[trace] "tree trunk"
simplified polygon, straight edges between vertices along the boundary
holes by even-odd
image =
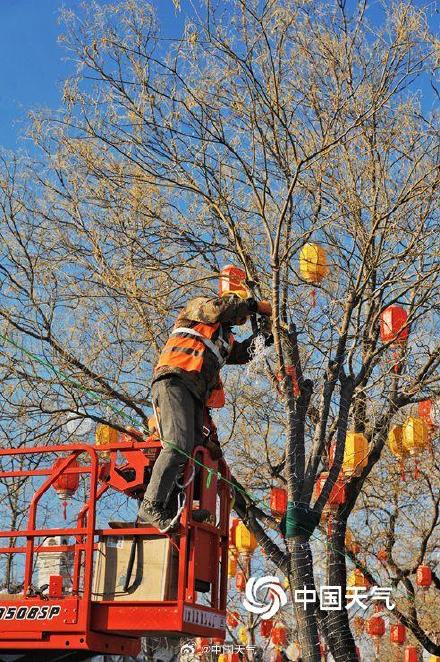
[[[327,568],[328,586],[341,586],[342,592],[342,609],[327,612],[326,623],[328,642],[329,647],[335,662],[357,662],[357,658],[355,644],[349,625],[348,613],[345,604],[346,578],[345,543],[346,522],[335,518],[332,521],[332,533],[328,545]]]
[[[306,605],[302,602],[297,602],[294,598],[294,608],[302,654],[301,655],[303,662],[320,662],[321,660],[318,631],[316,617],[316,602],[317,598],[315,594],[315,600]],[[287,540],[290,556],[291,578],[293,590],[306,591],[315,591],[313,571],[313,561],[309,542],[307,538],[303,536],[296,536]]]

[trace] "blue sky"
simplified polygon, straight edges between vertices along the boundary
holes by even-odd
[[[81,0],[0,0],[0,146],[13,149],[24,145],[21,136],[25,130],[27,113],[32,108],[47,106],[55,108],[60,105],[60,91],[64,78],[72,72],[73,64],[67,61],[65,52],[57,43],[60,27],[57,22],[58,10],[62,5],[78,10]],[[152,4],[157,8],[160,22],[163,31],[174,36],[179,34],[184,16],[190,8],[190,0],[181,0],[182,13],[176,13],[172,0],[153,0]],[[432,97],[430,89],[427,85],[423,90],[429,108]],[[373,2],[370,17],[379,19],[377,4]],[[438,23],[439,14],[433,9],[431,17],[433,24]],[[417,0],[416,4],[425,4],[424,0]]]

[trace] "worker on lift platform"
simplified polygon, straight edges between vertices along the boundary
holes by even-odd
[[[163,447],[156,462],[138,514],[138,525],[158,527],[161,531],[170,529],[176,514],[176,508],[171,498],[177,480],[195,445],[203,444],[207,413],[206,408],[224,406],[224,393],[219,373],[224,364],[246,364],[250,359],[250,348],[254,334],[241,342],[235,341],[230,328],[236,325],[243,325],[251,314],[259,313],[267,318],[271,315],[271,305],[265,301],[257,302],[254,298],[242,299],[234,294],[221,298],[198,297],[190,301],[178,316],[173,330],[160,356],[154,371],[152,386],[152,399],[159,433]],[[221,447],[211,437],[207,445],[213,459],[221,457]],[[274,341],[268,325],[262,327],[267,346]],[[193,518],[203,521],[210,514],[200,510],[193,514]]]

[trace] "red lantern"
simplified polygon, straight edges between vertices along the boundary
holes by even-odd
[[[271,631],[271,640],[274,645],[279,646],[285,646],[287,639],[287,629],[284,625],[280,624],[274,626]]]
[[[295,366],[291,365],[285,365],[285,372],[291,379],[292,389],[294,397],[298,397],[300,393],[300,390],[297,378]],[[276,372],[276,380],[279,382],[283,379],[280,372]],[[277,387],[278,392],[280,393],[278,385]]]
[[[67,504],[78,488],[79,484],[79,473],[70,474],[66,473],[61,473],[53,483],[52,486],[56,491],[63,504],[64,518],[66,520],[66,512]],[[61,464],[65,463],[66,458],[59,458],[54,462],[52,469],[53,473],[59,468]],[[76,468],[79,466],[76,460],[74,460],[70,463],[68,468]]]
[[[239,519],[237,518],[233,518],[230,525],[229,536],[229,546],[235,548],[236,546],[236,539],[235,535],[236,529],[239,523]]]
[[[382,342],[390,342],[394,345],[404,345],[408,339],[409,333],[409,327],[407,324],[408,315],[405,309],[402,306],[394,305],[389,306],[382,311],[380,318],[380,335]]]
[[[405,648],[404,655],[404,662],[418,662],[419,660],[419,653],[417,648],[412,646],[409,646]]]
[[[434,403],[429,399],[418,402],[418,413],[420,418],[425,421],[425,422],[431,430],[435,429],[438,425],[439,407],[438,402]]]
[[[359,647],[356,646],[355,649],[356,654],[358,662],[361,662],[361,656]]]
[[[345,485],[341,477],[338,477],[333,486],[326,504],[326,508],[337,509],[339,505],[345,503],[346,497],[346,490]],[[316,501],[321,493],[328,476],[328,472],[322,472],[317,481],[314,488],[314,497]]]
[[[388,559],[388,552],[384,549],[380,549],[377,554],[377,556],[378,560],[385,563]]]
[[[245,574],[241,571],[238,571],[236,575],[236,587],[239,592],[243,592],[245,591],[246,583],[247,583]]]
[[[282,662],[283,658],[281,651],[275,648],[275,649],[272,650],[270,654],[270,662]]]
[[[271,618],[266,620],[261,620],[260,625],[260,635],[262,638],[266,638],[270,637],[273,626],[273,622]]]
[[[432,572],[430,567],[426,565],[421,565],[417,568],[416,577],[416,582],[419,587],[426,589],[430,587],[432,582]]]
[[[391,625],[390,630],[390,639],[391,643],[401,646],[405,642],[406,636],[406,627],[400,623]]]
[[[286,489],[273,487],[270,493],[270,508],[271,512],[274,517],[282,517],[286,513],[287,507],[287,493]]]
[[[239,621],[239,612],[235,611],[233,611],[227,613],[227,619],[226,617],[227,624],[230,628],[234,628],[238,625]]]
[[[385,624],[384,619],[380,616],[372,616],[366,623],[366,630],[367,634],[376,638],[379,638],[383,636],[385,632]]]
[[[235,652],[228,654],[228,662],[240,662],[240,657],[239,653]]]

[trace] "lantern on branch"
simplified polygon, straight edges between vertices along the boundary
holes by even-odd
[[[119,434],[118,430],[106,424],[99,424],[96,426],[95,437],[95,443],[97,447],[104,446],[118,443]],[[110,456],[110,451],[100,451],[100,457],[107,460]],[[125,441],[124,435],[121,435],[122,437],[121,441]]]
[[[409,335],[409,327],[407,324],[408,315],[405,309],[399,305],[395,304],[389,306],[382,311],[380,318],[380,337],[383,343],[390,343],[394,350],[393,354],[398,362],[392,367],[395,373],[399,373],[400,364],[399,357],[403,350],[407,342]]]
[[[359,476],[362,472],[363,468],[367,465],[369,449],[368,441],[364,434],[355,432],[348,432],[346,437],[342,467],[344,474],[348,476]]]
[[[236,537],[235,533],[239,522],[239,518],[232,518],[232,520],[230,524],[229,535],[229,550],[232,552],[236,552]]]
[[[404,459],[408,456],[408,452],[403,443],[403,430],[401,425],[393,425],[390,429],[388,433],[388,442],[390,450],[395,457],[399,460],[400,471],[402,480],[405,480]]]
[[[226,621],[229,628],[233,629],[238,625],[239,619],[239,612],[235,611],[232,611],[227,613]]]
[[[238,630],[238,638],[241,644],[247,646],[249,642],[249,637],[247,628],[245,626],[241,626]]]
[[[353,628],[356,635],[359,636],[363,633],[365,626],[365,620],[363,617],[359,616],[355,616],[353,619]]]
[[[359,543],[355,540],[353,533],[349,528],[347,528],[345,536],[345,546],[348,551],[355,555],[359,553],[360,551],[360,547]]]
[[[417,648],[413,646],[409,646],[405,648],[404,655],[404,662],[419,662],[419,652]]]
[[[243,270],[233,265],[227,265],[221,269],[219,283],[219,296],[222,297],[230,295],[235,295],[243,299],[248,298],[249,293],[245,285],[246,277],[246,272]]]
[[[239,653],[235,652],[228,654],[228,662],[240,662],[240,657]]]
[[[372,637],[374,641],[376,652],[378,651],[380,644],[381,639],[385,633],[385,623],[384,619],[380,616],[375,615],[366,621],[366,633]]]
[[[428,427],[434,429],[440,425],[440,406],[439,402],[434,402],[430,399],[426,399],[418,403],[418,414],[421,419],[424,420]]]
[[[235,532],[235,541],[236,547],[239,553],[245,556],[251,557],[254,552],[258,545],[258,544],[254,535],[244,524],[243,522],[239,522],[236,527]]]
[[[386,563],[388,560],[388,553],[386,549],[382,548],[377,552],[377,559],[382,563]]]
[[[237,568],[237,558],[236,554],[231,551],[230,551],[228,555],[228,578],[232,578],[236,576]]]
[[[236,580],[236,587],[237,591],[242,592],[246,591],[245,590],[246,584],[247,582],[246,577],[244,572],[240,571],[238,571],[235,578]]]
[[[427,425],[421,418],[415,417],[409,417],[404,423],[402,427],[402,445],[411,456],[415,456],[426,448],[429,444],[429,431]],[[418,470],[417,459],[414,477],[418,478]]]
[[[339,506],[345,503],[346,497],[346,488],[343,480],[340,475],[336,480],[332,488],[323,512],[328,514],[337,511]],[[315,501],[319,498],[329,474],[329,472],[322,472],[315,483],[313,494]]]
[[[319,284],[326,276],[329,272],[329,268],[327,262],[327,258],[325,250],[319,245],[315,243],[306,243],[302,248],[300,252],[299,264],[300,268],[300,274],[303,280],[310,284],[315,285]],[[314,288],[311,293],[312,295],[312,305],[316,305],[316,291]]]
[[[285,646],[287,641],[287,627],[282,624],[276,624],[271,631],[271,639],[272,643],[276,646]]]
[[[287,491],[283,488],[272,487],[270,493],[270,509],[273,516],[277,518],[282,518],[287,510]]]
[[[271,618],[266,620],[261,620],[260,625],[260,636],[265,639],[270,637],[273,626],[273,622]]]
[[[73,496],[79,487],[79,473],[61,473],[52,484],[52,485],[61,501],[63,505],[63,510],[64,520],[67,516],[67,506]],[[59,458],[54,463],[52,469],[52,473],[55,473],[58,469],[66,460],[66,458]],[[79,465],[75,458],[69,465],[69,469],[77,468]]]
[[[416,585],[426,590],[431,586],[432,582],[432,571],[430,567],[426,565],[421,565],[417,567],[416,576]]]
[[[356,568],[348,575],[347,582],[347,587],[362,587],[367,589],[370,587],[370,583],[364,575],[360,569]]]
[[[391,625],[390,630],[390,642],[396,645],[399,646],[402,646],[406,639],[406,627],[399,623]]]

